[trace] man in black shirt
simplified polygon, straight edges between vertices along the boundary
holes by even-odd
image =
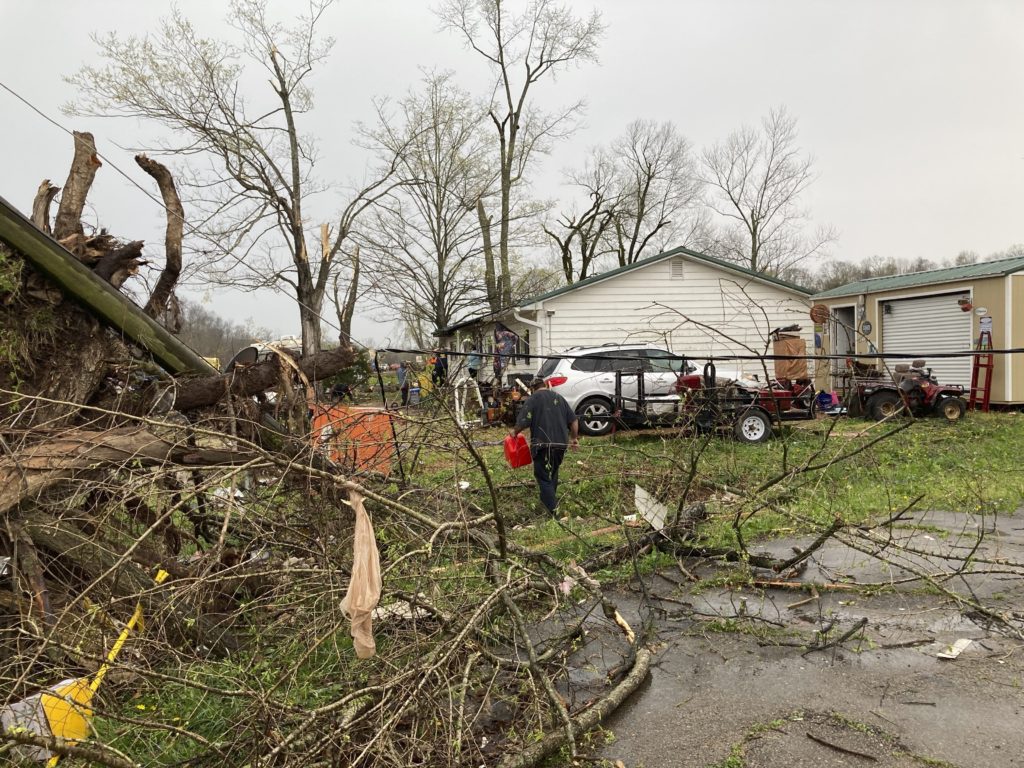
[[[541,504],[553,514],[557,506],[558,471],[567,447],[578,448],[578,418],[563,397],[550,390],[544,379],[536,378],[531,383],[532,394],[521,407],[513,433],[514,436],[529,428],[534,472],[539,487]]]

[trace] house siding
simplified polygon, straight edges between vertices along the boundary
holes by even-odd
[[[607,343],[648,342],[663,345],[672,351],[698,359],[733,354],[761,354],[769,347],[768,334],[774,328],[798,323],[811,353],[813,349],[813,328],[807,313],[811,303],[797,293],[694,260],[684,259],[682,278],[672,276],[674,258],[668,258],[543,301],[541,306],[533,305],[544,327],[543,351],[556,352],[575,346],[595,346]],[[762,366],[756,361],[728,362],[727,367],[759,372]]]

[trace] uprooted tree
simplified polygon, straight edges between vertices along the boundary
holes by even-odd
[[[624,661],[582,706],[573,706],[556,687],[563,661],[590,608],[560,604],[551,587],[566,578],[562,564],[510,542],[486,465],[460,429],[436,444],[485,477],[493,493],[482,501],[436,488],[409,488],[398,498],[393,485],[330,463],[310,447],[309,437],[269,430],[264,413],[307,383],[331,375],[353,361],[349,346],[290,361],[279,358],[225,374],[169,370],[143,339],[96,317],[88,293],[118,293],[126,314],[140,313],[123,290],[140,290],[132,276],[147,262],[145,243],[83,228],[80,215],[100,160],[91,134],[75,134],[75,159],[54,224],[48,211],[57,189],[42,183],[33,210],[34,225],[60,242],[37,238],[48,251],[92,273],[79,288],[44,275],[29,252],[0,244],[0,310],[5,343],[0,396],[0,648],[1,712],[59,680],[93,675],[136,606],[145,618],[91,706],[94,737],[88,742],[67,742],[20,726],[0,734],[0,756],[35,749],[115,767],[145,761],[144,733],[173,735],[164,748],[186,759],[256,765],[387,764],[476,764],[503,752],[503,731],[554,728],[553,735],[505,763],[526,765],[577,739],[623,700],[646,675],[651,656],[592,579],[580,579],[581,588],[618,634]],[[361,662],[353,657],[347,617],[338,606],[352,567],[353,507],[361,497],[375,514],[385,580],[378,661]],[[166,258],[152,292],[141,303],[153,326],[176,327],[174,289],[181,262],[184,211],[167,168],[141,155],[137,161],[155,179],[168,211]],[[566,630],[539,642],[531,621],[539,605],[571,613]],[[4,228],[31,225],[4,209]],[[170,573],[163,584],[153,580],[158,568]],[[159,708],[159,723],[144,718]]]

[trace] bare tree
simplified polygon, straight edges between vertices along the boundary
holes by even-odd
[[[671,122],[657,124],[651,121],[637,120],[628,126],[624,135],[612,144],[612,153],[616,160],[618,182],[620,187],[618,212],[615,218],[615,248],[620,267],[634,263],[652,246],[658,251],[670,241],[678,245],[693,244],[708,223],[702,212],[702,185],[690,145]]]
[[[555,221],[543,227],[544,231],[555,244],[565,282],[570,283],[585,279],[592,274],[600,258],[613,250],[609,236],[614,231],[621,201],[614,161],[604,148],[597,147],[582,170],[569,172],[566,177],[570,184],[582,190],[587,196],[588,206],[581,210],[574,205],[557,217]]]
[[[396,178],[403,184],[375,209],[375,216],[366,223],[367,252],[373,254],[367,266],[375,299],[393,319],[400,320],[413,336],[451,324],[485,299],[478,276],[482,245],[476,206],[495,185],[496,173],[491,163],[493,142],[480,128],[488,110],[452,84],[450,73],[426,75],[421,91],[409,93],[393,111],[387,103],[378,104],[378,123],[362,131],[367,142],[385,158],[400,155]]]
[[[595,147],[583,170],[567,173],[568,182],[585,192],[590,206],[580,212],[572,208],[555,222],[562,232],[546,226],[545,231],[556,244],[567,282],[583,279],[592,273],[603,255],[614,254],[619,267],[633,264],[645,254],[662,249],[670,243],[701,247],[708,237],[709,223],[702,197],[702,185],[690,145],[671,122],[659,124],[637,119],[609,148]]]
[[[513,199],[516,188],[523,183],[525,172],[534,153],[546,151],[551,142],[568,135],[583,104],[579,102],[556,114],[547,114],[533,107],[534,85],[573,62],[594,61],[603,26],[596,10],[584,19],[575,17],[569,8],[548,0],[533,0],[521,14],[510,13],[505,0],[445,0],[438,12],[443,26],[462,36],[467,46],[483,58],[496,76],[489,114],[498,138],[499,197],[497,259],[490,245],[492,220],[487,214],[482,200],[478,207],[478,217],[484,234],[485,254],[490,274],[494,274],[494,285],[487,298],[493,312],[512,304],[512,278],[509,261]]]
[[[814,178],[812,157],[802,154],[798,144],[797,122],[783,107],[771,111],[762,121],[760,130],[745,126],[703,152],[704,177],[713,192],[711,208],[727,220],[718,246],[720,254],[748,266],[752,270],[780,274],[823,251],[837,236],[832,228],[820,228],[809,238],[803,231],[809,215],[799,204],[800,198]]]
[[[202,38],[187,19],[174,9],[154,35],[122,37],[115,33],[94,38],[106,63],[100,67],[86,66],[67,80],[78,88],[80,99],[66,108],[71,114],[128,117],[154,121],[171,130],[170,138],[155,149],[190,159],[191,175],[181,177],[190,194],[190,207],[202,216],[196,236],[207,241],[202,248],[208,276],[227,278],[236,287],[282,289],[298,301],[304,353],[311,354],[321,349],[321,313],[334,262],[352,230],[354,219],[388,189],[393,164],[386,165],[375,179],[356,192],[337,219],[335,238],[328,249],[308,245],[309,215],[306,210],[310,197],[327,188],[312,175],[317,156],[315,141],[300,131],[300,119],[313,108],[313,94],[306,80],[327,57],[334,39],[319,36],[317,29],[333,0],[312,0],[291,27],[268,19],[266,0],[232,0],[229,19],[240,43]],[[250,87],[259,81],[269,85],[263,92]]]

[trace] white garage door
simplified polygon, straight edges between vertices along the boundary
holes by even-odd
[[[970,386],[972,362],[970,357],[933,359],[929,356],[935,353],[963,352],[972,348],[972,312],[963,312],[957,300],[970,297],[966,291],[918,298],[889,301],[882,304],[882,353],[907,354],[906,360],[886,360],[889,365],[924,358],[941,384],[960,384],[966,388]]]

